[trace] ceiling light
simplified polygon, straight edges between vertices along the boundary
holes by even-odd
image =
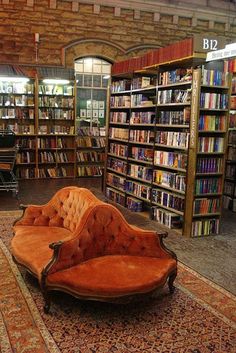
[[[65,79],[44,79],[43,82],[47,84],[69,84],[70,81]]]

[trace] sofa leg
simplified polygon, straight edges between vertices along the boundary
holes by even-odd
[[[45,313],[48,314],[50,309],[51,304],[51,300],[49,295],[46,291],[46,294],[44,291],[43,295],[45,303],[43,308]]]
[[[174,281],[177,275],[177,271],[174,271],[174,272],[170,274],[168,282],[169,290],[170,294],[173,294],[175,290]]]

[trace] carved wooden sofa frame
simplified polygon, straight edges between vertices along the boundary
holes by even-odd
[[[12,240],[12,256],[16,263],[23,266],[38,279],[45,301],[44,311],[48,313],[50,306],[50,292],[54,290],[63,291],[81,299],[105,301],[116,303],[125,303],[135,298],[152,293],[157,289],[163,286],[168,281],[170,293],[174,293],[174,283],[177,273],[177,259],[175,254],[164,246],[163,241],[167,233],[159,234],[153,231],[144,230],[128,224],[118,209],[99,200],[88,189],[69,187],[60,190],[46,205],[38,206],[24,206],[23,216],[15,222],[14,229],[15,234]]]

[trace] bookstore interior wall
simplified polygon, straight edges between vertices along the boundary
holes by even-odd
[[[60,0],[54,1],[43,0],[39,1],[11,0],[7,2],[1,2],[0,21],[5,25],[1,27],[0,63],[6,63],[32,65],[64,66],[73,68],[75,59],[83,55],[100,55],[117,61],[125,58],[143,54],[142,50],[149,50],[154,47],[163,47],[173,42],[190,36],[196,33],[212,33],[218,35],[223,35],[229,40],[236,37],[236,25],[234,20],[235,14],[235,6],[231,6],[229,11],[226,6],[221,8],[221,12],[213,13],[217,10],[212,1],[210,6],[189,8],[187,17],[179,4],[175,2],[175,11],[170,7],[169,11],[161,12],[160,5],[151,12],[135,9],[123,7],[116,9],[117,4],[113,1],[113,6],[102,6],[94,6],[94,1],[81,1],[77,10],[72,6],[73,2]],[[38,62],[35,56],[35,33],[39,33],[38,56]],[[204,20],[199,14],[204,11],[209,13]],[[50,8],[51,2],[57,5]],[[128,2],[119,1],[124,4]],[[222,1],[217,1],[217,5]],[[62,48],[64,53],[62,56]]]

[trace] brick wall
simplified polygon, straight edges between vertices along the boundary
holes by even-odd
[[[73,67],[74,58],[89,55],[98,55],[111,60],[119,60],[125,57],[138,55],[154,47],[164,46],[172,42],[177,41],[193,34],[209,31],[218,35],[224,35],[228,40],[236,38],[236,23],[219,23],[219,15],[214,17],[214,12],[209,19],[193,18],[185,16],[163,13],[155,13],[126,8],[115,8],[115,1],[113,6],[100,6],[91,1],[82,2],[65,0],[2,0],[0,6],[0,63],[32,65],[52,65]],[[34,38],[34,33],[39,33],[40,37],[38,62],[36,60]]]

